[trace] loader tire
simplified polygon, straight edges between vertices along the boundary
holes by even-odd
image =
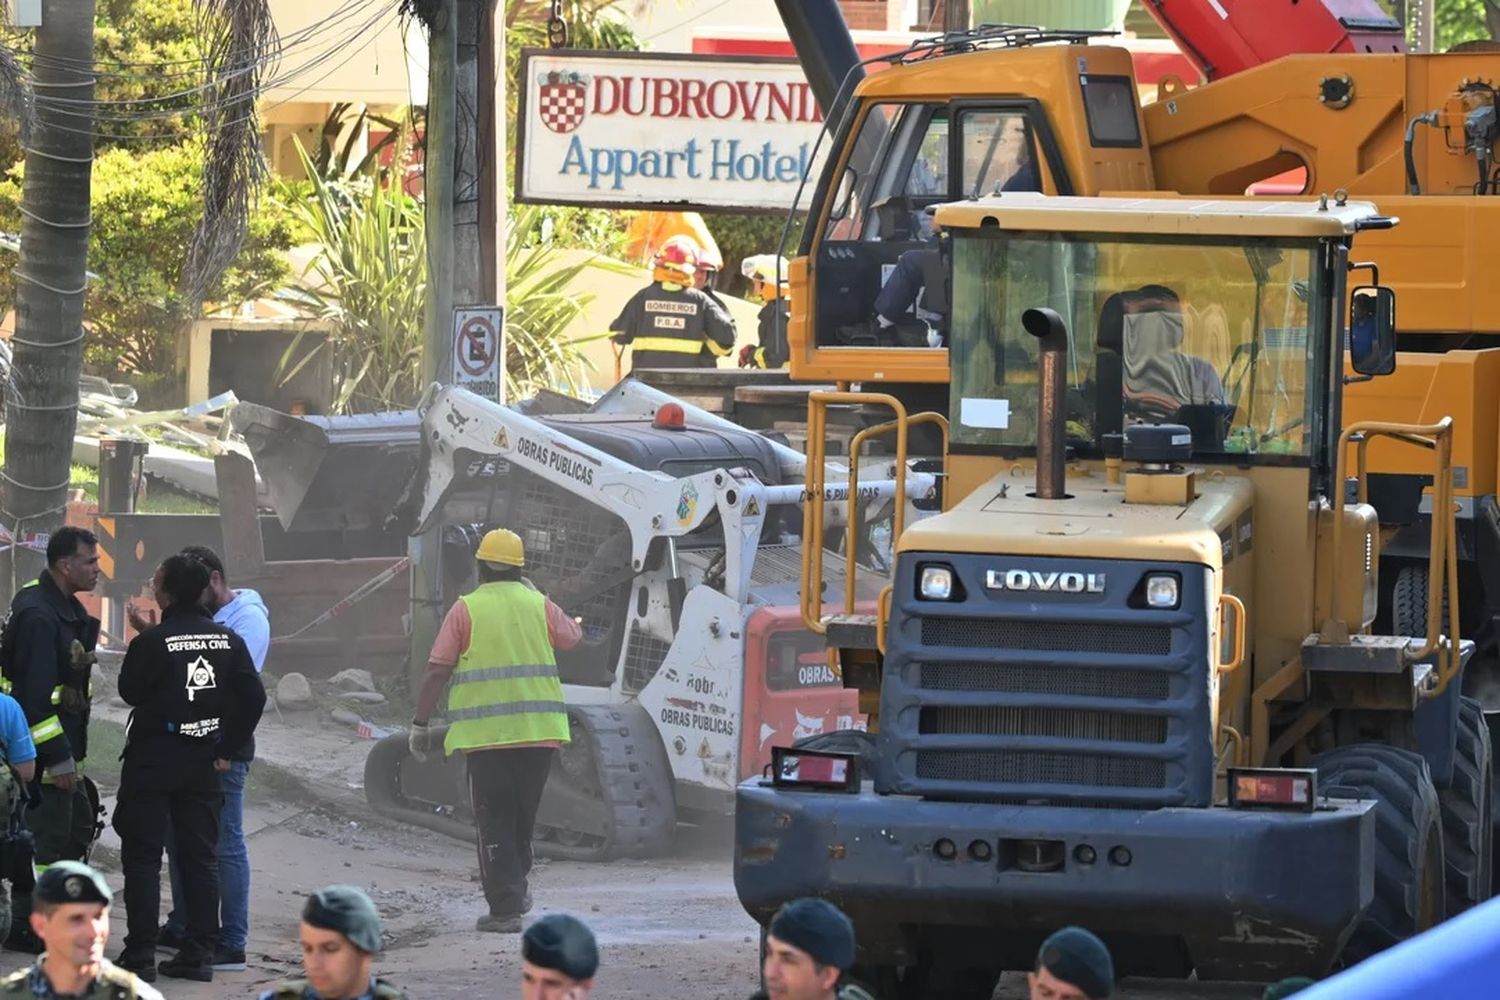
[[[1332,796],[1358,795],[1375,801],[1375,880],[1373,901],[1357,926],[1339,960],[1348,967],[1438,924],[1444,917],[1444,878],[1443,834],[1438,799],[1424,759],[1416,753],[1382,744],[1353,744],[1314,758],[1320,789]]]
[[[576,837],[570,830],[537,826],[535,852],[550,858],[591,861],[651,857],[666,853],[674,842],[677,824],[674,777],[661,738],[649,714],[638,703],[610,706],[567,706],[574,746],[565,749],[570,759],[554,769],[548,785],[559,780],[580,781],[599,801],[608,816],[608,832],[603,836]]]
[[[1493,850],[1493,781],[1490,733],[1478,700],[1463,697],[1460,702],[1453,777],[1450,786],[1438,792],[1443,831],[1448,916],[1452,917],[1490,898],[1492,894]]]

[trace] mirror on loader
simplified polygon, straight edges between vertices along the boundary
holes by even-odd
[[[1351,301],[1349,351],[1352,368],[1360,375],[1368,377],[1387,375],[1394,371],[1396,358],[1395,291],[1387,286],[1369,285],[1354,288]]]

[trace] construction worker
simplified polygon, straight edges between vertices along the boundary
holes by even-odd
[[[475,924],[480,932],[519,933],[532,903],[528,890],[535,819],[555,751],[569,740],[569,728],[554,651],[571,649],[581,641],[580,625],[521,577],[525,562],[523,542],[514,532],[498,528],[485,534],[476,552],[479,586],[450,607],[430,654],[408,740],[410,752],[420,760],[433,749],[429,721],[445,685],[449,687],[444,753],[464,752],[478,834],[480,876],[489,910]]]
[[[785,258],[770,253],[745,258],[741,264],[742,274],[749,280],[751,287],[750,299],[763,304],[758,316],[758,345],[747,345],[741,349],[738,360],[741,368],[779,369],[786,364],[789,357],[786,329],[789,316],[787,274],[789,263]]]
[[[763,959],[764,991],[755,995],[756,1000],[870,1000],[870,995],[857,985],[846,981],[846,975],[854,963],[856,951],[853,925],[846,915],[830,902],[816,898],[802,898],[785,903],[768,924]]]
[[[164,560],[152,580],[162,622],[132,639],[118,675],[118,695],[132,707],[113,825],[120,836],[128,935],[118,964],[150,981],[155,978],[162,860],[169,825],[184,878],[187,939],[175,956],[160,965],[161,975],[211,983],[219,920],[217,841],[223,796],[221,775],[231,770],[233,756],[246,746],[262,714],[266,696],[243,638],[213,621],[202,602],[210,581],[209,567],[195,557],[180,552]]]
[[[599,964],[599,955],[594,935],[584,923],[567,914],[549,914],[539,919],[526,929],[522,941],[522,1000],[584,1000],[590,993]]]
[[[243,825],[244,792],[255,750],[253,738],[232,757],[230,769],[221,775],[224,799],[221,811],[217,847],[220,893],[220,935],[213,962],[215,970],[227,971],[246,969],[245,949],[248,937],[249,901],[251,871]],[[211,573],[205,604],[215,622],[228,628],[244,640],[256,673],[262,672],[270,642],[269,616],[265,603],[255,589],[230,589],[221,559],[212,549],[204,546],[188,546],[181,551],[201,561]],[[186,942],[185,894],[174,843],[170,837],[167,844],[173,905],[157,941],[163,947],[180,949]]]
[[[699,247],[686,236],[669,239],[656,254],[652,283],[635,294],[610,326],[615,344],[633,346],[633,368],[715,368],[717,358],[731,354],[735,339],[734,322],[722,305],[695,285],[699,279]]]
[[[50,536],[46,550],[47,568],[15,596],[0,639],[0,688],[14,696],[23,709],[36,747],[39,779],[33,786],[26,822],[34,837],[36,866],[41,869],[61,860],[84,860],[100,829],[97,790],[80,773],[86,756],[92,668],[100,623],[85,610],[76,594],[93,590],[99,576],[99,556],[96,536],[84,529],[66,525]],[[29,923],[30,895],[17,890],[12,896],[12,923],[5,947],[38,954],[43,946]]]
[[[45,953],[35,964],[13,972],[0,981],[0,996],[13,995],[34,998],[94,998],[98,1000],[162,1000],[162,994],[133,974],[110,963],[103,955],[109,936],[112,893],[102,876],[84,864],[63,860],[50,866],[38,879],[32,896],[33,910],[28,919],[33,932],[44,943]]]
[[[1056,932],[1046,939],[1038,952],[1035,971],[1028,974],[1030,1000],[1105,1000],[1112,995],[1114,980],[1113,962],[1108,949],[1099,938],[1087,930],[1079,927],[1068,927]]]
[[[309,896],[302,910],[300,928],[304,976],[281,982],[260,994],[259,1000],[405,1000],[405,992],[373,975],[373,958],[381,950],[383,935],[379,913],[370,898],[357,887],[334,884]]]

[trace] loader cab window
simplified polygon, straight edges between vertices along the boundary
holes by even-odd
[[[1038,377],[1037,343],[1021,327],[1020,314],[1031,306],[1047,305],[1061,313],[1069,328],[1067,424],[1070,445],[1082,456],[1102,456],[1104,437],[1135,423],[1181,423],[1192,429],[1195,459],[1258,464],[1306,464],[1322,439],[1326,383],[1317,373],[1325,369],[1331,340],[1317,246],[1248,241],[1099,237],[1018,232],[994,234],[965,230],[954,237],[951,347],[953,444],[961,449],[1023,452],[1036,446]]]
[[[937,255],[930,209],[944,202],[1007,191],[1042,191],[1043,175],[1037,153],[1038,113],[1031,104],[957,101],[949,103],[879,103],[868,106],[856,127],[851,152],[843,168],[826,179],[827,209],[814,265],[817,277],[816,338],[822,346],[929,346],[926,330],[935,320],[930,301],[908,304],[906,322],[875,321],[875,303],[906,252]],[[945,310],[946,296],[939,291],[933,296]],[[941,271],[941,267],[923,267],[922,273]]]

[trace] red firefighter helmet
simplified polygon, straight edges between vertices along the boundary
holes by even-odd
[[[663,243],[656,254],[653,264],[653,278],[658,281],[679,284],[691,285],[698,267],[700,250],[696,242],[686,236],[676,236]]]

